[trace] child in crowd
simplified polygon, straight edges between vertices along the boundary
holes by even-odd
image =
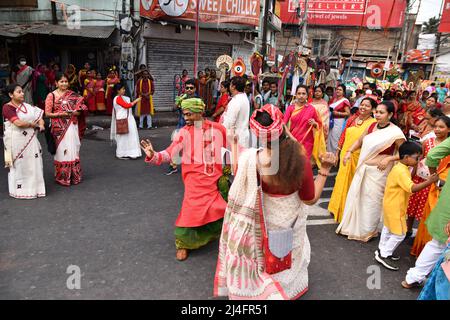
[[[405,142],[400,146],[399,151],[400,160],[392,169],[387,178],[383,203],[383,216],[384,226],[381,235],[378,249],[375,252],[375,260],[388,269],[395,271],[399,270],[398,266],[393,262],[401,259],[397,256],[394,256],[393,253],[405,238],[407,230],[406,219],[406,215],[409,197],[411,193],[419,191],[438,181],[438,176],[435,174],[431,175],[428,180],[418,184],[413,183],[409,167],[415,167],[422,150],[421,146],[413,142]]]

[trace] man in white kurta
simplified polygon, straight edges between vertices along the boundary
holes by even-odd
[[[226,129],[228,135],[234,134],[238,136],[238,143],[241,148],[249,148],[249,129],[250,105],[247,96],[244,92],[246,81],[243,77],[234,77],[231,79],[230,90],[233,97],[229,103],[225,112],[223,125]]]

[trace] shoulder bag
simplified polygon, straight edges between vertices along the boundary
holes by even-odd
[[[124,119],[120,119],[120,120],[116,118],[116,133],[119,134],[127,134],[129,133],[128,120],[129,112],[129,108],[127,111],[127,117]]]
[[[263,248],[265,271],[269,274],[275,274],[290,269],[292,264],[292,255],[294,226],[297,220],[297,217],[291,227],[284,229],[272,230],[268,230],[264,213],[263,196],[261,179],[260,177],[259,192],[259,203],[260,221],[263,238]]]

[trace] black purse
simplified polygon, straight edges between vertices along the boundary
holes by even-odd
[[[51,125],[51,121],[49,118],[48,121],[45,121],[45,137],[47,145],[47,149],[50,154],[55,155],[56,153],[56,143],[53,135],[51,132],[51,128],[50,123]],[[53,93],[52,92],[53,98],[53,104],[54,106],[55,98],[55,97]]]

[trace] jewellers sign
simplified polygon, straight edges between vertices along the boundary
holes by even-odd
[[[402,27],[405,15],[406,7],[406,0],[312,0],[307,1],[307,22],[311,25],[355,26],[359,26],[363,23],[363,26],[371,29],[390,28],[398,28]],[[280,15],[281,19],[284,24],[297,24],[303,18],[305,10],[305,1],[301,0],[287,0],[280,3]],[[299,12],[301,19],[297,16]]]
[[[450,31],[450,0],[445,0],[441,19],[439,29],[438,31],[442,33],[449,33]]]
[[[199,0],[199,20],[201,23],[220,24],[226,23],[235,24],[240,24],[254,26],[259,26],[260,8],[260,0]],[[141,0],[140,9],[140,15],[146,18],[158,20],[175,20],[196,21],[196,16],[197,0]]]

